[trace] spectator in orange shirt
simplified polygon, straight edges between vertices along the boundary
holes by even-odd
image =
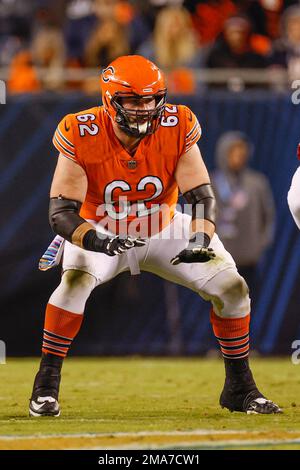
[[[8,89],[9,93],[13,94],[24,93],[30,93],[40,91],[41,87],[40,81],[38,79],[36,71],[33,65],[31,55],[29,51],[22,51],[16,54],[11,63],[9,73],[8,85]]]
[[[229,0],[210,0],[204,1],[184,0],[184,6],[192,13],[192,19],[195,30],[198,36],[198,39],[201,44],[211,44],[222,32],[225,20],[238,12],[237,7],[233,1]]]

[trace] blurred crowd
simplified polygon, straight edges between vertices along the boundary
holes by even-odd
[[[65,72],[70,67],[74,78],[75,72],[105,66],[119,55],[138,53],[150,58],[168,73],[168,82],[172,92],[189,93],[195,91],[195,78],[194,69],[230,69],[235,68],[276,69],[287,70],[290,76],[297,78],[300,71],[300,1],[289,0],[107,0],[0,0],[0,68],[8,70],[7,80],[10,93],[34,92],[42,89],[53,90],[79,88],[93,92],[95,84],[94,80],[73,80]],[[39,70],[45,71],[41,76]]]

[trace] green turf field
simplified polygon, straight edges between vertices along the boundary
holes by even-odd
[[[8,359],[6,365],[0,365],[0,449],[32,449],[127,448],[190,448],[194,449],[217,448],[300,449],[300,366],[293,365],[289,359],[252,359],[252,366],[257,382],[262,391],[284,409],[284,415],[256,416],[230,412],[219,407],[218,400],[223,383],[223,364],[221,359],[204,359],[102,358],[68,358],[64,364],[60,400],[62,413],[60,418],[28,418],[28,400],[38,363],[38,359]]]

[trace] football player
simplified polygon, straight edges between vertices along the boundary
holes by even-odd
[[[249,338],[250,302],[247,285],[238,273],[232,257],[224,248],[215,231],[215,200],[207,170],[201,156],[197,143],[201,135],[201,129],[196,117],[186,106],[166,103],[166,86],[162,72],[151,62],[140,56],[122,56],[111,63],[102,73],[102,105],[63,117],[52,139],[59,155],[50,193],[49,218],[52,229],[58,236],[53,246],[64,243],[61,282],[50,298],[46,308],[41,363],[35,379],[30,404],[30,416],[60,416],[58,396],[63,361],[82,323],[86,301],[94,288],[126,270],[136,273],[142,270],[154,273],[168,280],[185,286],[212,303],[211,323],[224,358],[226,378],[220,401],[221,406],[233,411],[268,414],[281,412],[277,405],[264,397],[255,384],[248,362]],[[192,216],[175,210],[179,189],[192,209]],[[51,248],[42,262],[47,262]]]
[[[293,176],[287,199],[290,210],[295,222],[299,229],[300,229],[300,167],[298,167]],[[300,159],[300,145],[299,143],[297,153],[299,161]]]

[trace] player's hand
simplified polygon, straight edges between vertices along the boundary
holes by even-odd
[[[181,251],[178,255],[171,259],[170,263],[173,265],[177,265],[181,263],[198,263],[196,262],[204,263],[209,261],[216,256],[212,248],[204,247],[200,245],[189,244],[187,248]]]
[[[110,256],[119,255],[134,247],[140,247],[145,246],[146,242],[146,240],[142,238],[138,238],[129,236],[122,238],[118,235],[114,237],[109,239],[106,246],[105,253]]]

